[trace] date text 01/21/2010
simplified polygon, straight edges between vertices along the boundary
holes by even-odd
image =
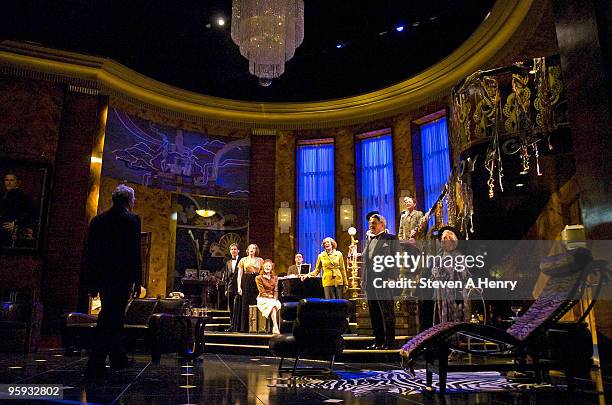
[[[0,399],[19,399],[17,398],[26,399],[63,399],[63,386],[59,384],[0,384]]]

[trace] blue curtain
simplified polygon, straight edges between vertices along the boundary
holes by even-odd
[[[361,216],[362,232],[362,238],[367,228],[367,222],[366,217],[367,213],[376,210],[387,219],[387,227],[391,233],[395,234],[396,226],[394,183],[393,150],[391,134],[358,140],[356,144],[357,195],[359,211]]]
[[[322,249],[321,243],[324,238],[329,236],[335,239],[334,154],[334,144],[318,144],[316,145],[299,145],[297,149],[297,166],[296,171],[297,181],[297,249],[303,254],[305,263],[311,263],[314,269],[317,257]]]
[[[448,179],[450,172],[450,164],[448,138],[446,119],[445,117],[438,120],[425,124],[421,126],[421,137],[424,187],[425,203],[422,207],[425,210],[430,209],[442,191]],[[429,224],[430,230],[434,223],[435,217],[432,215],[429,220]],[[445,210],[444,215],[445,222],[449,221]]]

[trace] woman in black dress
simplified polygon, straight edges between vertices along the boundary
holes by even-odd
[[[238,330],[241,332],[248,332],[249,328],[249,306],[257,304],[258,290],[255,279],[261,270],[263,263],[263,259],[259,256],[259,247],[255,244],[250,244],[247,249],[247,256],[241,259],[238,265],[238,273],[237,277],[238,293],[241,297],[241,304]]]

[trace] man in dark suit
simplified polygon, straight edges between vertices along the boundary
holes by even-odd
[[[134,189],[120,184],[112,193],[113,206],[107,211],[95,217],[91,222],[88,230],[85,261],[89,294],[95,297],[99,292],[101,300],[101,310],[98,318],[94,343],[87,367],[86,377],[95,379],[104,376],[106,356],[109,355],[112,369],[119,369],[130,365],[126,355],[122,348],[121,335],[125,310],[130,296],[139,297],[141,286],[141,223],[139,217],[131,212],[135,202]]]
[[[294,260],[295,264],[290,266],[289,267],[287,271],[287,276],[292,275],[299,276],[301,273],[301,267],[303,263],[303,255],[299,252],[295,254]]]
[[[372,326],[376,341],[368,349],[392,349],[395,344],[395,326],[394,291],[388,288],[381,288],[381,281],[390,280],[396,280],[398,276],[397,265],[387,266],[382,264],[377,257],[395,256],[398,251],[399,245],[397,237],[387,232],[385,218],[379,214],[372,214],[369,219],[369,232],[371,236],[367,242],[363,253],[364,263],[364,282]]]
[[[231,257],[225,264],[223,275],[223,279],[226,284],[226,294],[228,301],[228,305],[230,313],[231,325],[226,331],[228,332],[237,331],[235,327],[236,323],[236,317],[234,313],[234,308],[240,308],[240,303],[236,304],[237,291],[237,282],[238,264],[241,258],[239,254],[239,249],[237,243],[232,243],[230,246],[230,253]]]

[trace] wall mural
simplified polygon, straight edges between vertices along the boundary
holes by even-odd
[[[148,186],[177,192],[232,197],[247,197],[249,186],[250,142],[249,138],[236,138],[217,136],[186,131],[161,125],[110,107],[107,122],[103,161],[102,175]]]
[[[229,246],[233,243],[238,243],[240,251],[244,252],[248,238],[248,200],[232,198],[210,198],[185,194],[179,194],[178,201],[175,264],[175,289],[184,291],[188,290],[190,285],[199,284],[210,287],[216,286],[221,278],[221,271],[229,255]],[[212,210],[216,213],[208,218],[200,216],[195,211],[205,208]],[[207,293],[216,300],[217,288]]]

